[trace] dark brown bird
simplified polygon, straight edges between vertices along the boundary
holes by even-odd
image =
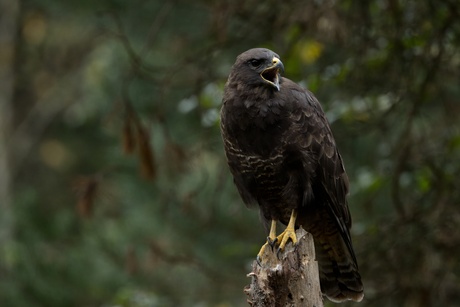
[[[267,245],[278,245],[281,251],[290,238],[296,244],[295,228],[301,226],[313,235],[316,249],[316,257],[319,264],[321,289],[324,295],[334,302],[340,302],[348,300],[361,301],[363,297],[363,287],[349,231],[352,224],[346,198],[348,191],[348,179],[329,124],[319,102],[312,93],[280,75],[284,68],[279,56],[270,50],[261,48],[247,50],[238,56],[225,86],[221,116],[221,130],[228,163],[236,185],[243,200],[247,205],[255,204],[259,206],[261,217],[266,225],[271,225],[267,243],[263,246],[259,255]],[[277,220],[287,226],[286,230],[277,237],[276,232]]]

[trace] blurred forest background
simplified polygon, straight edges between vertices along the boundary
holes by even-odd
[[[268,47],[280,55],[286,67],[285,76],[309,88],[319,98],[329,118],[351,181],[350,206],[354,221],[352,233],[365,287],[365,298],[360,305],[350,303],[343,306],[460,306],[460,190],[457,176],[460,172],[460,1],[451,0],[278,1],[233,0],[161,1],[124,0],[78,1],[37,0],[0,0],[0,306],[246,306],[243,287],[250,282],[246,275],[265,237],[257,212],[247,209],[240,200],[225,162],[219,128],[219,113],[223,87],[236,55],[252,47]]]

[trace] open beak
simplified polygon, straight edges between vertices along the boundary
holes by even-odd
[[[280,88],[280,71],[284,73],[284,66],[280,59],[276,58],[275,56],[272,60],[272,64],[269,68],[264,69],[260,75],[264,81],[275,87],[279,92]]]

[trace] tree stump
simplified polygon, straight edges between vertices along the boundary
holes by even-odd
[[[268,306],[283,307],[292,306],[319,307],[323,307],[322,296],[320,288],[318,265],[315,256],[314,242],[311,234],[301,228],[296,231],[298,241],[295,246],[291,243],[287,244],[284,251],[279,253],[279,260],[276,254],[276,247],[272,252],[271,248],[266,248],[260,264],[256,261],[253,262],[253,271],[247,275],[252,278],[251,284],[245,287],[244,291],[248,297],[248,302],[251,307],[264,307]]]

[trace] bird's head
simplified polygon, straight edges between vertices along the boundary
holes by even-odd
[[[234,65],[233,66],[231,76],[248,85],[253,85],[258,86],[260,85],[272,87],[279,91],[280,89],[280,80],[281,78],[280,73],[284,72],[284,67],[278,55],[269,49],[261,48],[253,48],[239,55]]]

